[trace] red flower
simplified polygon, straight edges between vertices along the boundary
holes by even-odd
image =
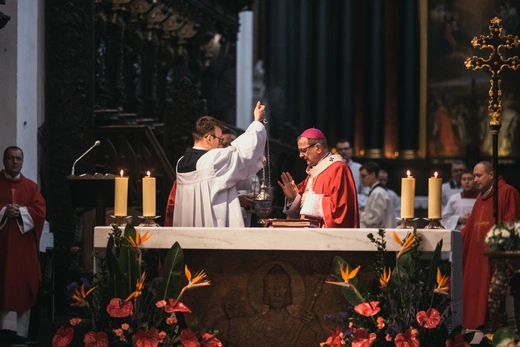
[[[68,345],[72,340],[74,333],[74,332],[73,328],[69,327],[65,329],[62,325],[55,334],[52,341],[52,347],[63,347],[68,346]]]
[[[133,311],[133,306],[131,301],[122,301],[121,299],[117,298],[113,298],[107,306],[107,311],[111,317],[115,317],[119,318],[126,317],[132,315]]]
[[[169,303],[164,307],[164,311],[168,313],[177,312],[186,312],[191,313],[191,311],[187,306],[182,303],[170,298],[168,301]]]
[[[358,305],[354,307],[354,309],[357,313],[368,317],[372,316],[376,314],[380,311],[381,307],[378,307],[379,303],[379,301],[374,301],[370,302],[366,302]]]
[[[202,343],[204,347],[222,347],[223,345],[214,335],[207,333],[202,333]]]
[[[360,329],[355,329],[354,334],[354,338],[352,342],[352,347],[371,347],[376,339],[376,334],[372,332],[369,336],[366,330],[362,328],[358,328]]]
[[[463,335],[462,334],[458,334],[455,336],[455,340],[454,342],[448,339],[447,341],[446,339],[446,347],[470,347],[470,344],[464,341]]]
[[[84,347],[107,347],[108,345],[108,337],[107,337],[106,333],[102,332],[94,333],[96,332],[90,331],[85,336],[83,341],[84,343]]]
[[[134,336],[136,344],[137,347],[157,347],[160,341],[159,334],[158,330],[154,327],[153,327],[147,332],[146,332],[142,330],[138,331]]]
[[[441,319],[440,313],[435,309],[431,308],[426,311],[421,311],[416,314],[416,319],[420,326],[421,326],[427,329],[431,329],[434,328],[440,323]]]
[[[192,330],[188,329],[184,329],[181,333],[180,335],[180,339],[184,347],[200,347],[200,343],[196,335]]]
[[[326,341],[326,343],[330,345],[332,347],[340,347],[342,346],[341,343],[343,339],[344,336],[340,326],[337,326],[334,332]]]
[[[418,334],[417,330],[416,330],[411,327],[406,331],[405,330],[404,334],[400,333],[396,336],[394,342],[396,347],[417,347],[421,344],[417,336]]]

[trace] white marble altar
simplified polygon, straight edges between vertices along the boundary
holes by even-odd
[[[377,250],[367,237],[370,232],[377,236],[378,229],[344,229],[288,228],[196,228],[174,227],[139,227],[135,229],[141,233],[148,231],[152,236],[146,243],[146,248],[168,249],[177,241],[184,250],[196,250],[263,251],[313,251],[336,252],[371,252]],[[462,238],[460,232],[447,230],[425,229],[418,229],[418,233],[422,236],[421,248],[425,252],[433,252],[439,240],[443,240],[442,251],[450,254],[452,262],[451,291],[452,305],[452,322],[454,327],[462,323]],[[94,248],[105,248],[112,227],[96,227],[94,233]],[[387,251],[399,251],[400,247],[393,241],[391,230],[387,230]],[[402,240],[410,230],[404,229],[394,229]]]

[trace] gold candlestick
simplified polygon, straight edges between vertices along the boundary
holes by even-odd
[[[441,225],[440,220],[440,218],[429,218],[431,219],[427,219],[430,221],[428,225],[424,227],[426,228],[424,229],[446,229]]]
[[[139,223],[139,227],[159,227],[159,224],[156,223],[155,220],[156,219],[160,217],[161,216],[137,216],[141,219],[143,219],[143,221],[140,225]]]
[[[114,219],[115,219],[115,223],[111,223],[111,225],[115,225],[114,224],[120,227],[125,227],[128,223],[131,217],[132,216],[119,216],[111,215],[110,217]]]
[[[402,220],[401,224],[396,227],[396,229],[414,229],[416,228],[416,224],[412,218],[402,218]]]

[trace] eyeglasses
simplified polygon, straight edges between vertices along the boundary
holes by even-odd
[[[315,146],[317,144],[311,144],[313,145],[309,145],[309,146],[304,148],[300,148],[298,149],[300,153],[304,154],[307,153],[308,149]]]
[[[204,137],[206,137],[211,136],[217,139],[218,139],[220,145],[221,144],[222,144],[224,140],[223,137],[219,137],[212,134],[209,134]]]
[[[14,156],[6,156],[6,158],[7,160],[16,161],[14,160],[19,161],[23,161],[23,158],[22,157]]]

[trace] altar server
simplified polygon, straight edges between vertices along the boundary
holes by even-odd
[[[476,189],[473,172],[468,168],[462,173],[461,183],[463,191],[450,197],[447,204],[443,209],[441,224],[447,229],[454,230],[459,230],[466,224],[479,193]]]
[[[283,172],[278,183],[286,196],[286,202],[283,212],[290,218],[307,218],[317,220],[322,227],[335,228],[359,228],[359,215],[358,211],[356,187],[351,170],[339,154],[331,154],[328,149],[326,138],[320,130],[315,128],[311,128],[304,131],[297,139],[297,144],[300,157],[306,160],[308,166],[306,171],[308,175],[305,180],[296,185],[291,175],[287,172]]]
[[[194,144],[193,148],[187,149],[185,155],[177,162],[177,184],[173,222],[173,226],[200,227],[244,227],[244,223],[236,186],[237,183],[249,178],[262,168],[262,159],[267,136],[263,121],[265,117],[265,106],[258,102],[254,111],[254,120],[244,133],[235,139],[231,145],[225,148],[219,148],[223,140],[222,133],[223,125],[212,117],[205,116],[198,119],[193,132]]]

